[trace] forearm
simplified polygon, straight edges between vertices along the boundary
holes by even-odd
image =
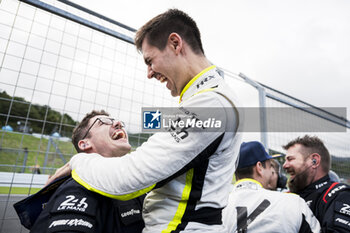
[[[209,145],[214,142],[216,138],[223,135],[219,133],[212,133],[204,134],[201,139],[197,135],[180,144],[174,144],[170,134],[163,133],[159,135],[155,135],[139,149],[132,153],[122,157],[112,158],[105,158],[97,154],[80,154],[76,155],[71,159],[70,164],[73,170],[73,178],[79,183],[88,189],[106,196],[122,200],[128,200],[134,198],[147,192],[154,188],[156,184],[173,175],[183,168],[198,156],[203,156],[200,149],[200,143]],[[205,138],[205,142],[198,142],[202,139]],[[202,150],[206,149],[203,146]],[[161,145],[156,147],[154,145]]]

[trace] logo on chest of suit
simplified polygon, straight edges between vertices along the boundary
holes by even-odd
[[[188,110],[183,107],[180,107],[179,109],[183,114],[180,118],[180,116],[175,119],[177,120],[173,120],[173,123],[175,124],[170,124],[167,130],[175,140],[178,143],[187,138],[189,134],[188,130],[191,126],[188,125],[184,123],[187,120],[195,121],[198,120],[197,115],[194,113]]]
[[[322,187],[328,183],[326,180],[325,182],[318,184],[315,185],[315,188],[318,189]]]
[[[342,185],[340,186],[335,188],[326,195],[330,198],[334,195],[334,194],[343,189],[346,188],[346,185]]]
[[[136,209],[131,209],[131,210],[121,213],[121,217],[124,217],[122,218],[129,216],[136,215],[134,214],[139,214],[142,212],[140,210]]]
[[[342,213],[346,215],[349,215],[350,217],[350,205],[345,203],[343,203],[343,207],[340,209],[340,213]]]
[[[204,85],[204,84],[210,80],[215,78],[216,77],[211,75],[206,77],[202,80],[196,85],[197,89],[201,87],[200,86]]]
[[[335,219],[336,224],[337,223],[340,223],[348,227],[350,227],[350,222],[347,220],[339,217]]]

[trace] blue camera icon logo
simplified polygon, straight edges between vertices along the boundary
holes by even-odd
[[[146,129],[160,129],[161,127],[161,113],[158,109],[157,111],[144,111],[143,114],[143,128]]]

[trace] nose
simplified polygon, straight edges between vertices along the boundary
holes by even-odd
[[[289,164],[287,160],[283,163],[283,169],[285,169],[289,167]]]
[[[155,72],[153,71],[151,66],[150,65],[148,66],[147,77],[150,79],[154,76]]]
[[[115,120],[113,123],[113,127],[117,129],[122,129],[123,127],[123,125],[121,121]]]
[[[151,79],[152,78],[153,78],[156,72],[154,72],[154,71],[150,65],[147,67],[147,78]]]

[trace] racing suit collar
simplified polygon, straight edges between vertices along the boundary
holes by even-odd
[[[205,87],[208,85],[205,85],[204,80],[207,77],[211,76],[215,78],[216,77],[213,73],[217,72],[216,71],[216,66],[214,65],[211,66],[206,68],[199,73],[193,78],[188,82],[181,92],[179,102],[180,103],[184,100],[195,94],[197,92],[203,89],[203,87]],[[211,80],[207,80],[206,82],[209,81]]]
[[[240,180],[239,180],[235,183],[234,188],[237,189],[254,189],[259,190],[257,189],[263,188],[263,187],[259,181],[249,178],[245,178]]]
[[[299,193],[296,194],[310,193],[320,189],[328,187],[327,184],[331,183],[330,178],[328,174],[326,175],[320,179],[314,182],[309,185],[303,190]]]

